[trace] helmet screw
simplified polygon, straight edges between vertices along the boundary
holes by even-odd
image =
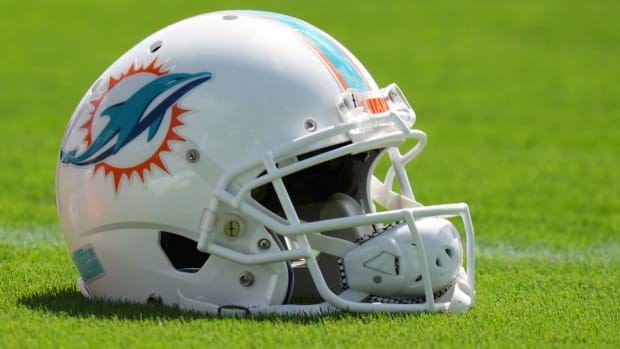
[[[378,284],[382,282],[382,277],[378,275],[374,276],[373,279],[374,283]]]
[[[315,120],[310,118],[309,118],[304,121],[304,128],[309,132],[314,132],[317,128],[317,124]]]
[[[257,245],[259,249],[266,250],[270,248],[271,247],[271,243],[268,239],[264,238],[263,238],[259,240]]]
[[[162,304],[163,302],[163,300],[161,296],[157,293],[151,293],[147,298],[146,300],[147,304]]]
[[[228,236],[233,237],[237,236],[240,232],[241,228],[239,222],[235,220],[229,220],[224,226],[224,233]]]
[[[239,277],[239,281],[241,285],[247,287],[251,286],[254,282],[254,276],[251,272],[245,271],[246,272],[242,272]]]
[[[186,155],[186,159],[188,162],[193,163],[197,162],[200,158],[200,153],[195,149],[191,149],[187,151]]]

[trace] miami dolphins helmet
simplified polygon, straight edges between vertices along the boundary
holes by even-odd
[[[205,14],[175,23],[147,37],[113,63],[88,90],[74,112],[62,142],[57,169],[57,204],[62,231],[80,275],[78,282],[82,294],[88,298],[144,303],[160,303],[213,314],[320,314],[338,311],[375,312],[464,311],[474,304],[474,232],[467,204],[422,205],[415,199],[405,167],[426,145],[426,134],[412,128],[416,114],[396,84],[380,89],[362,64],[347,49],[329,35],[304,21],[276,13],[253,11],[226,11]]]

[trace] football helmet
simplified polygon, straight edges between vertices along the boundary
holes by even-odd
[[[209,13],[177,22],[147,37],[113,63],[88,90],[74,112],[63,139],[57,168],[56,195],[61,228],[80,275],[78,282],[82,294],[90,298],[141,303],[160,303],[212,314],[319,314],[342,310],[358,312],[464,311],[474,304],[474,233],[468,206],[462,203],[425,206],[416,201],[405,167],[426,145],[426,134],[412,128],[416,114],[396,84],[381,89],[354,55],[328,34],[301,20],[277,13],[241,10]]]

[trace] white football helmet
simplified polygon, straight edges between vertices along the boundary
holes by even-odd
[[[416,115],[396,84],[381,89],[354,55],[326,33],[301,20],[275,13],[254,11],[227,11],[206,14],[184,20],[154,33],[124,54],[101,75],[87,92],[74,113],[63,140],[57,170],[57,203],[61,226],[79,273],[78,283],[85,297],[142,303],[156,302],[216,314],[274,313],[317,314],[341,310],[368,312],[464,311],[474,304],[474,232],[468,208],[464,203],[424,206],[416,201],[404,166],[424,148],[427,135],[411,128]],[[448,218],[454,216],[466,239],[464,252],[460,234]]]

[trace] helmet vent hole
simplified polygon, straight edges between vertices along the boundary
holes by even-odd
[[[446,254],[449,258],[452,258],[452,254],[453,254],[451,249],[447,248],[444,250]]]
[[[154,53],[156,52],[162,47],[163,43],[162,41],[156,41],[149,47],[149,51],[150,53]]]
[[[195,273],[202,268],[210,255],[199,251],[197,248],[197,242],[186,237],[177,234],[161,231],[159,242],[164,253],[176,270],[189,273]]]
[[[422,276],[421,274],[413,281],[416,282],[420,282],[422,280]]]
[[[441,267],[442,266],[442,262],[441,262],[440,258],[436,258],[436,259],[435,263],[437,267]]]

